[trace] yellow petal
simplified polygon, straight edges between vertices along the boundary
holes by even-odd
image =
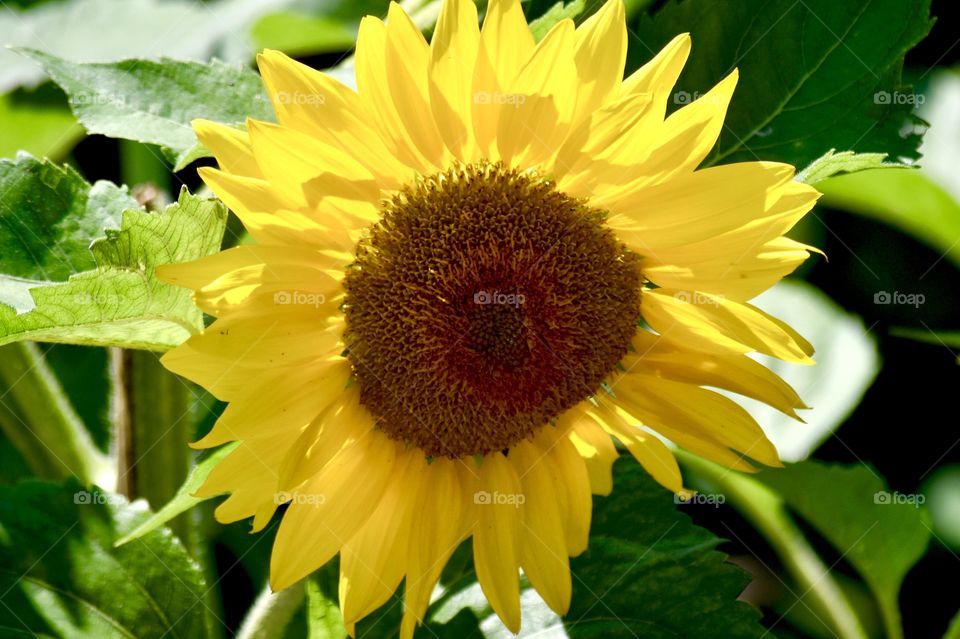
[[[628,244],[632,244],[635,250],[658,259],[660,249],[702,241],[742,226],[752,220],[766,216],[780,198],[781,190],[793,177],[793,167],[785,164],[761,162],[748,162],[709,168],[672,179],[657,185],[639,189],[616,200],[604,199],[611,212],[608,222]]]
[[[804,364],[813,364],[812,351],[808,343],[798,340],[799,336],[790,328],[752,306],[704,293],[666,289],[644,290],[641,307],[643,316],[650,326],[668,341],[694,349],[717,354],[759,352],[787,361]]]
[[[557,23],[535,49],[530,58],[518,73],[502,99],[511,101],[510,108],[501,109],[498,125],[498,153],[505,163],[512,166],[531,166],[550,157],[567,134],[576,103],[577,78],[573,58],[573,51],[575,35],[572,21],[564,20]]]
[[[386,76],[395,107],[401,121],[409,133],[410,138],[424,159],[435,166],[441,167],[449,156],[431,112],[428,73],[430,51],[429,46],[418,28],[396,2],[390,2],[386,32]]]
[[[409,544],[412,512],[411,475],[415,463],[420,463],[418,451],[409,451],[401,455],[379,505],[360,529],[341,550],[339,596],[344,622],[349,626],[374,611],[389,600],[401,582],[406,568],[404,557]]]
[[[656,56],[625,79],[620,87],[620,94],[625,95],[646,93],[652,95],[653,110],[661,121],[665,115],[667,103],[673,88],[688,58],[691,47],[691,38],[687,32],[677,36],[660,51]]]
[[[758,362],[745,355],[734,354],[724,355],[698,352],[674,345],[659,337],[639,330],[634,341],[636,353],[625,357],[624,366],[630,371],[644,372],[680,382],[726,389],[765,403],[799,420],[796,409],[808,408],[793,389],[777,375]]]
[[[565,523],[564,525],[568,554],[573,557],[587,550],[592,512],[592,496],[585,462],[569,439],[565,437],[558,437],[553,445],[551,459],[558,466],[560,475],[564,480],[561,484],[561,503],[563,510]]]
[[[485,595],[494,611],[512,632],[517,633],[520,627],[519,573],[520,529],[522,517],[522,495],[520,482],[510,462],[500,452],[485,456],[480,469],[479,489],[486,498],[476,507],[477,523],[473,541],[474,558],[478,580]]]
[[[568,560],[563,517],[555,492],[556,488],[563,480],[551,459],[549,450],[543,450],[527,442],[523,442],[511,449],[509,459],[516,467],[525,500],[523,504],[523,528],[520,540],[520,565],[532,584],[551,608],[559,615],[565,615],[570,605],[572,586]]]
[[[442,5],[430,46],[429,81],[430,106],[441,136],[446,146],[455,157],[462,161],[473,160],[475,148],[471,118],[473,98],[472,84],[480,37],[476,7],[472,0],[448,0]]]
[[[387,67],[387,29],[381,20],[371,16],[366,16],[361,20],[355,56],[355,74],[359,93],[369,107],[374,125],[380,136],[385,141],[388,151],[408,166],[423,174],[429,175],[435,172],[437,167],[421,153],[404,123],[392,96]]]
[[[746,410],[731,400],[717,393],[687,384],[667,380],[643,374],[631,373],[620,378],[614,387],[617,401],[651,427],[658,429],[661,423],[671,424],[673,428],[688,431],[735,449],[766,465],[780,466],[778,454],[759,426]]]
[[[667,446],[655,436],[625,422],[615,413],[596,408],[588,411],[607,432],[617,438],[652,477],[663,486],[675,493],[683,492],[681,472],[674,456]],[[629,377],[623,376],[623,383],[629,383]]]
[[[352,455],[367,445],[364,440],[383,436],[374,430],[374,420],[365,407],[360,404],[360,388],[353,386],[342,393],[300,433],[289,454],[279,467],[278,485],[284,490],[291,490],[317,475],[338,455]]]
[[[294,433],[294,437],[332,403],[340,399],[352,371],[347,359],[338,355],[298,369],[297,375],[300,383],[291,385],[289,370],[260,372],[255,381],[256,391],[239,396],[229,404],[206,436],[190,446],[197,448],[208,448],[221,445],[229,441],[271,437],[279,432],[289,431]],[[270,402],[263,402],[264,396],[272,398]],[[274,470],[275,477],[279,472],[278,465]]]
[[[392,469],[398,454],[397,444],[380,434],[363,440],[363,445],[351,450],[351,454],[338,456],[322,473],[290,495],[292,501],[283,518],[277,534],[271,559],[270,584],[274,591],[279,591],[295,583],[329,561],[351,537],[355,535],[377,507],[392,476]],[[361,475],[364,481],[356,481]]]
[[[577,104],[573,120],[577,121],[608,103],[618,93],[623,75],[627,49],[627,33],[623,0],[607,0],[606,4],[576,29],[576,47],[574,56],[579,82]]]
[[[257,178],[262,178],[262,174],[254,156],[248,135],[246,131],[219,123],[201,119],[190,122],[199,141],[213,153],[221,169],[230,173]]]
[[[471,112],[474,133],[479,153],[492,161],[500,159],[496,138],[500,115],[503,110],[515,108],[516,96],[509,96],[506,92],[523,64],[529,59],[535,47],[535,42],[524,17],[520,0],[492,0],[488,4],[479,42],[472,86],[473,91]]]
[[[404,614],[400,637],[410,638],[417,623],[421,622],[429,604],[431,594],[449,557],[464,538],[464,519],[467,494],[461,463],[438,457],[428,464],[421,456],[417,458],[409,485],[410,495],[406,498],[416,500],[411,519],[412,524],[406,557],[407,563],[404,593]]]
[[[592,492],[599,495],[609,495],[613,488],[612,465],[619,456],[609,434],[604,431],[598,424],[584,415],[578,419],[576,424],[569,434],[569,438],[579,454],[583,457],[590,480]]]
[[[393,154],[384,152],[384,141],[371,125],[368,111],[362,99],[351,89],[334,78],[296,61],[277,51],[265,50],[257,56],[258,66],[280,123],[316,138],[326,144],[350,153],[376,175],[378,182],[389,188],[396,188],[413,177],[413,171],[397,160]]]

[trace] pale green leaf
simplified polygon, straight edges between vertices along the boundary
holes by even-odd
[[[852,151],[845,151],[838,153],[831,149],[797,174],[795,180],[812,185],[830,177],[843,173],[851,173],[874,168],[892,168],[897,167],[904,168],[908,165],[896,162],[886,163],[886,153],[856,153]]]
[[[159,282],[154,275],[156,265],[189,261],[214,252],[220,247],[226,219],[226,210],[220,202],[192,197],[184,189],[177,203],[158,213],[135,210],[125,210],[119,230],[107,229],[105,238],[95,241],[90,248],[97,268],[72,275],[67,282],[29,282],[0,277],[0,303],[0,330],[0,344],[26,339],[38,341],[165,350],[176,346],[203,327],[202,313],[192,304],[191,291]],[[10,292],[14,291],[14,303],[23,301],[22,288],[28,288],[32,309],[22,313],[10,305]]]
[[[35,50],[22,51],[40,63],[51,77],[68,95],[75,115],[88,132],[157,145],[167,149],[175,170],[179,170],[194,160],[209,154],[197,141],[190,122],[199,118],[240,126],[248,117],[272,121],[273,113],[259,76],[248,68],[238,65],[229,65],[215,60],[208,63],[167,60],[153,61],[136,59],[110,63],[75,63]]]
[[[184,483],[173,498],[157,512],[153,514],[124,536],[116,541],[116,545],[122,545],[139,538],[166,524],[181,514],[187,511],[204,500],[193,495],[205,481],[213,469],[235,448],[237,444],[228,444],[217,449],[197,462]]]

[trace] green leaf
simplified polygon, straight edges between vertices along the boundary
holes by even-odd
[[[801,423],[758,401],[735,395],[736,401],[747,409],[762,427],[784,461],[800,461],[806,458],[836,430],[856,408],[880,371],[881,362],[876,343],[859,316],[848,313],[817,288],[805,282],[789,279],[751,301],[754,305],[788,323],[815,346],[816,366],[802,366],[761,355],[756,358],[792,386],[811,409],[797,411],[806,423]]]
[[[906,574],[924,553],[929,542],[930,532],[922,505],[922,496],[902,494],[888,491],[882,479],[869,466],[859,465],[846,467],[808,460],[782,469],[768,470],[759,475],[759,479],[782,496],[789,507],[814,527],[859,572],[875,596],[883,614],[885,626],[890,637],[902,637],[898,598],[901,584]]]
[[[123,545],[150,533],[159,528],[204,500],[193,495],[204,482],[214,468],[238,445],[233,443],[218,448],[198,461],[174,497],[158,511],[144,520],[135,528],[116,541],[117,546]]]
[[[951,195],[922,172],[910,169],[887,169],[866,171],[831,178],[820,183],[816,188],[825,194],[821,202],[825,205],[866,216],[893,226],[925,243],[945,256],[956,265],[960,265],[960,245],[955,241],[960,235],[960,204]]]
[[[90,242],[102,235],[103,228],[118,228],[123,210],[140,208],[138,203],[122,188],[105,181],[98,181],[92,187],[71,167],[60,167],[46,160],[39,160],[21,153],[16,160],[0,160],[0,191],[3,195],[3,205],[0,209],[0,273],[19,278],[36,280],[65,281],[71,274],[95,268],[96,264],[90,250]]]
[[[210,154],[198,142],[190,124],[193,119],[202,118],[239,126],[248,117],[272,121],[273,113],[259,76],[246,67],[214,61],[207,63],[179,61],[164,59],[158,62],[136,59],[110,63],[73,63],[40,51],[24,49],[24,53],[40,63],[55,82],[68,94],[74,114],[88,132],[157,145],[167,150],[178,171],[194,160]]]
[[[180,344],[191,334],[202,329],[202,313],[192,304],[191,291],[159,282],[154,275],[156,265],[189,261],[216,251],[220,247],[226,218],[225,208],[217,201],[200,199],[190,195],[183,189],[178,202],[157,213],[135,210],[124,211],[119,230],[107,229],[105,238],[97,240],[90,246],[97,268],[75,274],[65,283],[34,281],[0,277],[0,344],[26,339],[38,341],[165,350]]]
[[[572,0],[567,5],[561,0],[545,11],[541,16],[530,22],[530,29],[536,41],[539,42],[550,30],[555,25],[559,22],[565,19],[575,19],[581,15],[586,8],[586,4],[585,0]]]
[[[885,153],[895,158],[916,158],[920,135],[900,133],[917,122],[911,113],[919,98],[900,85],[904,54],[927,34],[933,24],[929,16],[930,0],[871,0],[864,2],[836,2],[832,0],[740,0],[736,2],[715,2],[707,0],[671,1],[651,18],[643,17],[636,30],[630,67],[638,66],[680,32],[691,32],[694,50],[675,89],[673,102],[676,107],[705,92],[737,66],[741,77],[718,142],[707,163],[765,160],[778,160],[804,167],[830,148]]]
[[[812,185],[830,177],[843,173],[852,173],[864,170],[878,168],[908,168],[905,164],[893,162],[885,163],[886,154],[880,153],[856,153],[852,151],[847,151],[836,153],[835,149],[831,149],[797,174],[795,180]]]
[[[308,639],[344,639],[348,636],[336,598],[336,588],[338,575],[327,570],[319,573],[306,580],[308,635]],[[319,579],[324,579],[328,582],[326,590],[320,586]]]
[[[38,635],[96,639],[123,637],[142,639],[197,639],[208,636],[203,605],[198,605],[206,588],[198,567],[168,530],[157,530],[133,544],[114,549],[113,540],[139,523],[144,516],[142,507],[127,504],[121,497],[94,489],[88,492],[73,480],[60,485],[31,481],[12,486],[0,486],[0,592],[5,592],[0,612],[0,626]]]
[[[62,94],[56,96],[50,95],[54,92],[61,93],[51,85],[45,85],[39,90],[30,94],[20,91],[10,94],[0,95],[0,120],[2,131],[0,138],[0,157],[13,157],[20,151],[59,160],[76,144],[83,135],[83,131],[70,111],[62,102]]]
[[[571,561],[571,571],[575,575],[573,603],[563,622],[570,637],[642,636],[647,639],[716,636],[716,628],[723,628],[723,636],[728,639],[765,636],[767,631],[759,624],[760,612],[737,598],[750,580],[746,573],[726,561],[726,556],[715,549],[721,540],[708,531],[693,525],[687,516],[678,512],[672,495],[658,485],[631,458],[616,462],[614,493],[608,497],[595,497],[589,550]]]

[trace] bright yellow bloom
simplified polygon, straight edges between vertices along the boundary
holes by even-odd
[[[777,452],[741,406],[704,386],[723,388],[765,402],[790,415],[804,404],[784,382],[747,355],[754,352],[807,364],[813,349],[788,326],[747,303],[804,262],[810,248],[782,236],[814,205],[818,193],[793,179],[792,166],[755,161],[697,170],[716,140],[738,78],[735,71],[700,99],[665,117],[669,94],[690,50],[690,38],[681,34],[643,68],[622,79],[627,44],[623,0],[612,0],[578,28],[564,20],[535,44],[517,0],[491,0],[482,29],[470,0],[446,0],[430,44],[395,3],[386,21],[363,19],[356,54],[356,90],[270,50],[257,59],[280,124],[249,121],[245,132],[202,120],[194,124],[199,138],[216,155],[220,169],[201,169],[204,181],[238,215],[257,243],[160,271],[166,280],[195,290],[196,303],[217,321],[162,359],[168,368],[206,387],[230,406],[199,447],[241,442],[210,476],[200,495],[232,494],[216,511],[224,523],[252,517],[255,531],[264,527],[282,502],[289,501],[276,540],[270,573],[273,589],[286,588],[341,553],[341,606],[349,629],[405,585],[404,637],[412,636],[445,563],[457,545],[471,537],[477,574],[492,607],[513,632],[520,627],[518,568],[556,612],[565,613],[572,593],[567,559],[587,549],[592,494],[608,494],[616,439],[666,488],[683,491],[679,469],[668,447],[649,428],[688,450],[736,469],[779,464]]]

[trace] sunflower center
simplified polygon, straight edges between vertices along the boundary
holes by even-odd
[[[385,203],[382,218],[357,246],[357,258],[345,277],[346,344],[364,404],[377,419],[378,427],[391,437],[419,447],[428,455],[458,458],[507,449],[594,393],[626,352],[639,316],[641,278],[639,260],[603,225],[604,213],[560,192],[539,176],[485,163],[456,167],[416,182]]]

